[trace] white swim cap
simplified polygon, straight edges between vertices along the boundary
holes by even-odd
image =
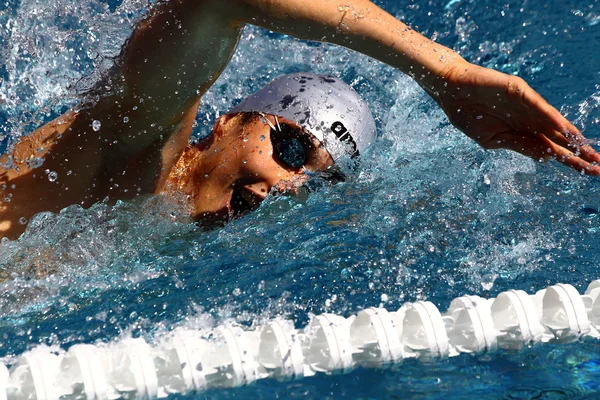
[[[376,138],[375,122],[367,105],[352,88],[337,78],[329,75],[318,75],[307,73],[296,73],[282,76],[274,80],[265,87],[244,100],[229,113],[244,112],[260,112],[286,118],[305,128],[311,133],[322,143],[335,161],[345,155],[356,156],[364,151]]]

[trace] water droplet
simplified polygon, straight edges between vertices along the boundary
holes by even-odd
[[[48,180],[51,182],[57,181],[56,180],[58,176],[57,172],[53,171],[50,171],[48,174]]]
[[[123,120],[124,123],[128,123],[129,122],[129,118],[128,117],[124,117]]]
[[[481,285],[483,289],[488,291],[492,289],[494,285],[494,283],[498,276],[497,274],[486,274],[482,276],[482,278]]]
[[[259,138],[259,139],[261,142],[265,140],[266,139],[264,135],[261,135]]]
[[[246,164],[248,162],[246,161],[248,160],[244,159],[242,160],[243,164]]]
[[[23,225],[27,224],[28,221],[27,218],[23,217],[22,216],[19,220],[19,224]]]
[[[478,120],[480,120],[484,117],[482,115],[478,115],[476,118]]]
[[[584,16],[585,14],[580,10],[572,10],[573,15],[580,17]]]
[[[42,158],[32,158],[27,161],[27,165],[31,168],[33,169],[38,168],[43,165],[43,164],[45,160]]]
[[[92,123],[92,129],[97,132],[98,131],[101,129],[101,122],[98,120],[94,120]]]

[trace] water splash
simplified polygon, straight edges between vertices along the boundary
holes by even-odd
[[[170,201],[157,197],[130,203],[120,202],[113,206],[103,203],[96,204],[87,211],[76,205],[68,207],[58,214],[42,213],[32,218],[25,233],[16,241],[0,241],[1,298],[0,311],[4,317],[19,315],[30,311],[34,308],[44,308],[63,298],[85,295],[92,296],[99,291],[129,287],[138,282],[158,277],[178,263],[176,259],[168,254],[171,241],[196,229],[182,214],[183,210]]]
[[[10,5],[0,13],[0,41],[4,44],[0,54],[0,107],[1,135],[10,144],[64,110],[65,106],[74,105],[79,95],[89,89],[112,64],[112,58],[117,55],[124,41],[130,33],[133,23],[139,19],[151,2],[139,0],[125,0],[117,7],[110,8],[107,3],[91,0],[80,2],[69,0],[46,1],[38,0],[25,0],[16,5]]]
[[[43,341],[55,333],[59,342],[107,340],[119,335],[123,327],[135,326],[136,334],[151,332],[161,325],[165,330],[196,317],[219,320],[233,318],[248,326],[263,315],[288,315],[303,324],[308,314],[329,311],[345,314],[386,300],[390,308],[404,301],[427,298],[439,303],[467,292],[496,292],[516,286],[533,292],[567,273],[574,283],[595,279],[600,221],[597,183],[551,163],[541,165],[505,150],[486,152],[455,130],[415,83],[392,69],[342,48],[305,43],[250,27],[245,30],[242,42],[230,65],[203,99],[193,136],[207,136],[215,118],[280,74],[307,70],[340,76],[366,98],[377,121],[381,140],[365,154],[358,172],[345,183],[320,188],[307,199],[271,198],[256,212],[213,232],[199,232],[193,224],[172,217],[168,207],[144,203],[99,204],[86,211],[74,206],[57,215],[43,214],[36,218],[20,241],[0,243],[0,267],[4,282],[0,286],[1,332],[9,336],[4,353],[23,351],[24,341]],[[0,53],[5,68],[0,70],[0,135],[14,140],[75,102],[76,95],[98,78],[90,71],[104,71],[148,2],[124,1],[119,7],[92,0],[78,5],[66,0],[47,2],[28,0],[1,10],[0,36],[6,46]],[[407,14],[407,21],[482,64],[522,75],[592,137],[598,139],[599,103],[596,68],[573,68],[571,49],[561,45],[565,28],[527,5],[487,3],[456,1],[443,15],[424,16],[437,5],[411,3],[410,13],[403,8],[392,11]],[[427,373],[418,387],[454,387],[454,367],[442,366]],[[407,365],[403,387],[394,373],[386,384],[405,389],[422,368]],[[491,374],[501,380],[503,364],[497,360]],[[583,17],[572,16],[591,26],[595,15],[590,11]],[[511,369],[523,360],[506,360]],[[330,380],[340,387],[349,382]],[[536,39],[540,46],[527,45]]]

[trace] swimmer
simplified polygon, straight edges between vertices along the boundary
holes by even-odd
[[[271,190],[292,191],[311,173],[329,170],[339,157],[359,155],[375,138],[374,123],[365,105],[346,85],[334,78],[305,74],[284,77],[242,102],[238,107],[217,119],[211,136],[197,144],[187,144],[201,97],[220,75],[235,50],[244,24],[252,24],[307,40],[323,41],[351,48],[409,74],[442,108],[451,123],[486,149],[506,148],[539,160],[554,159],[588,175],[600,175],[600,158],[572,124],[521,79],[471,64],[451,50],[424,37],[367,0],[174,0],[157,4],[135,28],[111,70],[82,101],[79,106],[21,139],[10,154],[0,157],[0,237],[18,238],[33,215],[45,211],[56,212],[75,203],[87,208],[98,201],[131,199],[141,194],[181,193],[190,200],[190,214],[197,220],[223,221],[257,207]],[[320,105],[336,101],[333,110]]]

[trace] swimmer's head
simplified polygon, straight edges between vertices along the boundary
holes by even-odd
[[[375,123],[366,103],[352,88],[336,77],[325,75],[318,75],[307,73],[297,73],[283,76],[276,79],[260,90],[244,100],[230,112],[258,112],[285,118],[296,123],[304,128],[318,139],[328,151],[335,161],[347,155],[355,157],[362,153],[376,138],[376,130]]]
[[[180,158],[171,175],[171,182],[176,190],[189,196],[193,204],[192,214],[200,221],[225,221],[257,208],[269,193],[276,192],[293,194],[314,174],[322,173],[326,179],[338,180],[340,176],[332,166],[343,157],[355,157],[363,152],[375,138],[376,133],[373,119],[366,105],[350,87],[334,77],[308,74],[293,74],[279,78],[248,98],[228,113],[218,118],[211,136],[198,144],[189,148]]]

